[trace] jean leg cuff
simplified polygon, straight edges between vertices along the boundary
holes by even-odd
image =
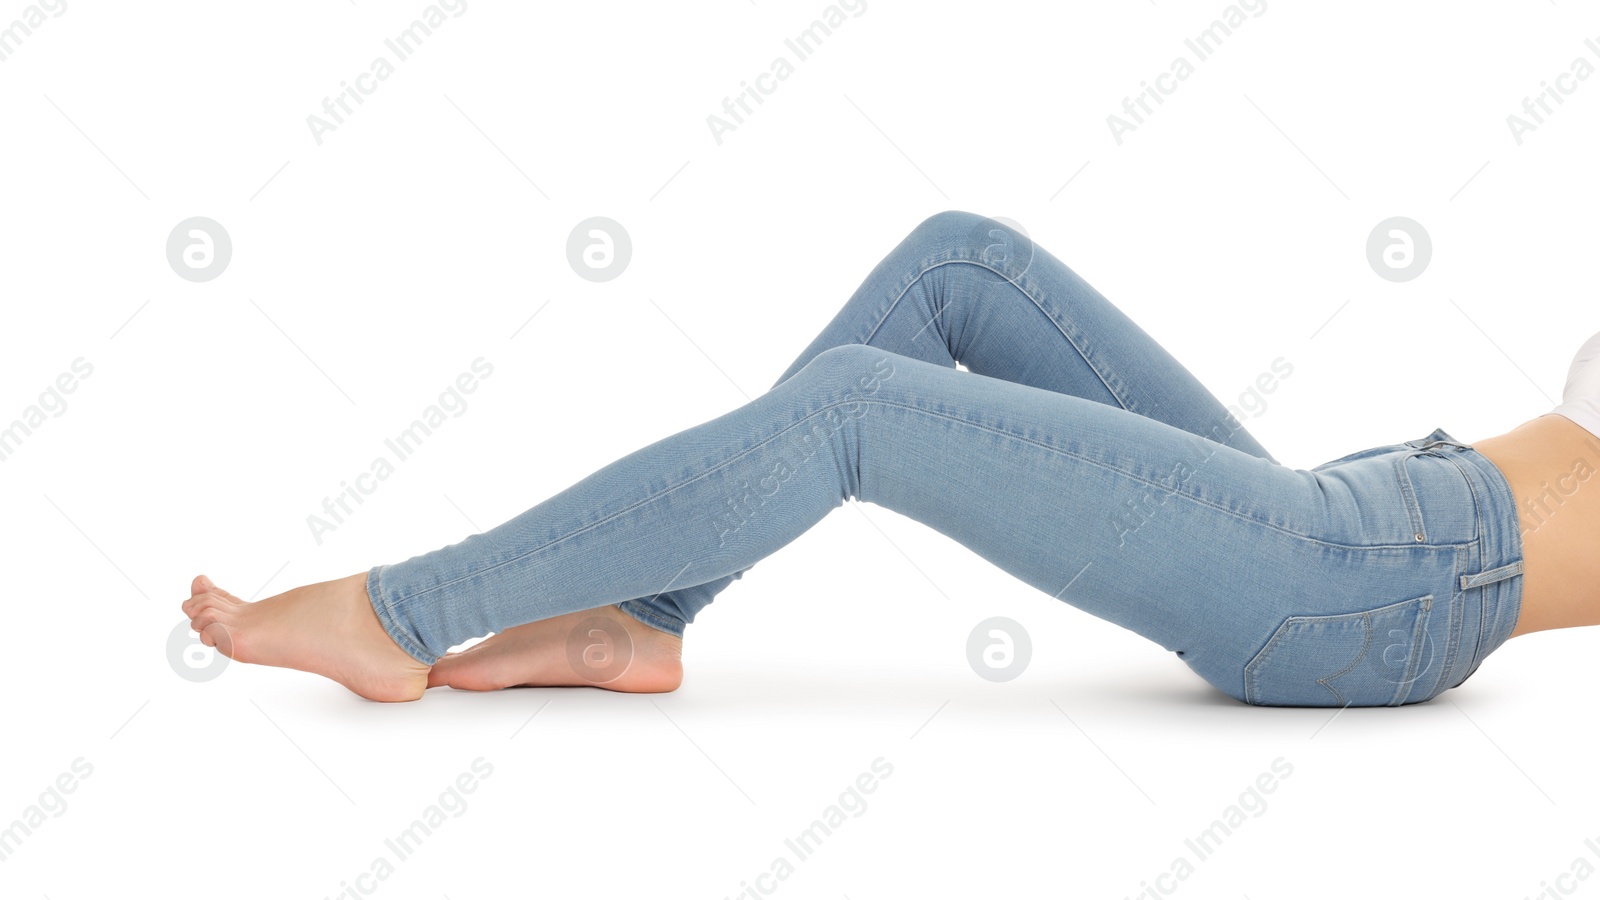
[[[394,612],[387,597],[382,590],[379,573],[382,566],[376,566],[369,570],[366,583],[366,590],[376,616],[388,636],[405,652],[422,663],[431,666],[440,658],[423,648],[399,626]]]
[[[653,612],[636,600],[630,600],[616,605],[618,609],[641,623],[656,629],[681,638],[684,634],[687,624],[681,620],[667,618]]]

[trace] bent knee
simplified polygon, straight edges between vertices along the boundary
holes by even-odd
[[[998,219],[962,210],[947,210],[928,217],[913,230],[906,242],[918,248],[918,255],[926,259],[942,258],[951,261],[966,261],[1005,275],[1019,275],[1026,270],[1033,254],[1031,239],[1016,227]]]
[[[912,233],[918,235],[949,235],[964,236],[988,218],[973,212],[961,210],[945,210],[929,216],[916,226]]]
[[[881,348],[859,343],[851,343],[831,347],[815,355],[796,375],[825,393],[842,398],[864,398],[875,393],[882,381],[893,376],[897,362],[906,359]]]
[[[998,224],[992,219],[973,212],[958,210],[946,210],[929,216],[916,226],[906,238],[906,242],[922,248],[925,255],[947,255],[953,258],[969,257],[982,250],[985,245],[981,243],[990,228]]]

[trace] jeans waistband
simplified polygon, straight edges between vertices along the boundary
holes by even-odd
[[[1479,558],[1459,577],[1458,588],[1463,591],[1481,591],[1479,648],[1472,665],[1472,669],[1510,637],[1520,614],[1523,585],[1523,551],[1520,519],[1515,495],[1503,472],[1483,454],[1440,428],[1424,438],[1405,442],[1409,446],[1434,452],[1454,462],[1467,480],[1477,506]]]

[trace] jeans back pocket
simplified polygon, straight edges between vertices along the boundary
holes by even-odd
[[[1416,684],[1433,668],[1427,625],[1433,601],[1432,593],[1369,610],[1333,615],[1288,617],[1245,667],[1245,702],[1256,705],[1317,707],[1401,705],[1406,702]]]

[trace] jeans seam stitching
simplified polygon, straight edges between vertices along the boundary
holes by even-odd
[[[1348,705],[1341,692],[1329,682],[1353,671],[1360,662],[1365,659],[1370,651],[1374,633],[1371,612],[1362,612],[1361,619],[1363,626],[1364,642],[1362,651],[1344,668],[1336,672],[1317,679],[1317,683],[1330,691],[1341,705]]]
[[[1316,682],[1334,694],[1343,703],[1343,695],[1326,681],[1351,672],[1370,650],[1373,634],[1372,617],[1375,612],[1393,607],[1434,598],[1431,594],[1387,604],[1378,608],[1341,613],[1309,615],[1299,614],[1288,616],[1279,624],[1264,646],[1245,663],[1243,671],[1246,703],[1259,706],[1259,672],[1274,656],[1288,638],[1291,624],[1297,620],[1310,620],[1359,617],[1363,623],[1367,642],[1362,652],[1352,663],[1337,672],[1317,678]],[[1431,616],[1431,600],[1422,612],[1423,616]],[[1414,653],[1408,664],[1408,674],[1415,664]],[[1425,633],[1427,618],[1418,625]],[[1396,699],[1405,681],[1396,690]],[[1418,637],[1414,634],[1412,640],[1414,645]]]
[[[1462,551],[1458,549],[1454,557],[1451,582],[1452,587],[1447,628],[1448,640],[1445,659],[1435,680],[1435,686],[1423,697],[1422,701],[1430,700],[1452,687],[1448,682],[1459,652],[1460,636],[1466,612],[1464,592],[1456,586],[1456,577],[1459,573],[1462,555]]]
[[[1445,661],[1441,664],[1439,672],[1426,694],[1420,699],[1424,701],[1434,698],[1449,688],[1448,679],[1454,666],[1459,646],[1459,634],[1461,627],[1461,621],[1465,615],[1465,603],[1459,592],[1452,592],[1450,604],[1450,620],[1446,627],[1448,640],[1445,656]]]
[[[982,262],[963,258],[942,256],[931,263],[924,262],[923,266],[897,296],[862,343],[868,344],[903,298],[924,276],[935,269],[954,264],[965,264],[999,275],[1033,305],[1058,331],[1085,363],[1121,408],[1127,411],[1134,411],[1127,401],[1111,384],[1100,370],[1063,326],[1049,313],[1032,293],[1003,272]]]
[[[1419,612],[1418,621],[1408,652],[1407,668],[1401,681],[1397,686],[1395,696],[1389,705],[1398,706],[1410,702],[1409,698],[1415,694],[1415,682],[1422,674],[1416,670],[1422,645],[1426,643],[1429,633],[1428,629],[1433,617],[1434,599],[1429,599]]]
[[[1487,518],[1485,501],[1479,495],[1478,486],[1462,463],[1447,454],[1445,458],[1459,470],[1474,503],[1475,537],[1467,548],[1472,566],[1480,574],[1486,571],[1486,536]],[[1468,675],[1475,671],[1484,658],[1481,654],[1490,625],[1486,619],[1487,605],[1486,591],[1492,585],[1500,582],[1490,582],[1467,589],[1478,591],[1479,617],[1479,627],[1474,639],[1474,647]],[[1516,562],[1523,562],[1520,557]]]
[[[1413,529],[1413,534],[1423,543],[1426,539],[1426,526],[1422,520],[1420,505],[1416,499],[1414,486],[1406,466],[1408,460],[1421,455],[1421,451],[1402,454],[1395,458],[1394,466],[1399,487],[1404,505]]]

